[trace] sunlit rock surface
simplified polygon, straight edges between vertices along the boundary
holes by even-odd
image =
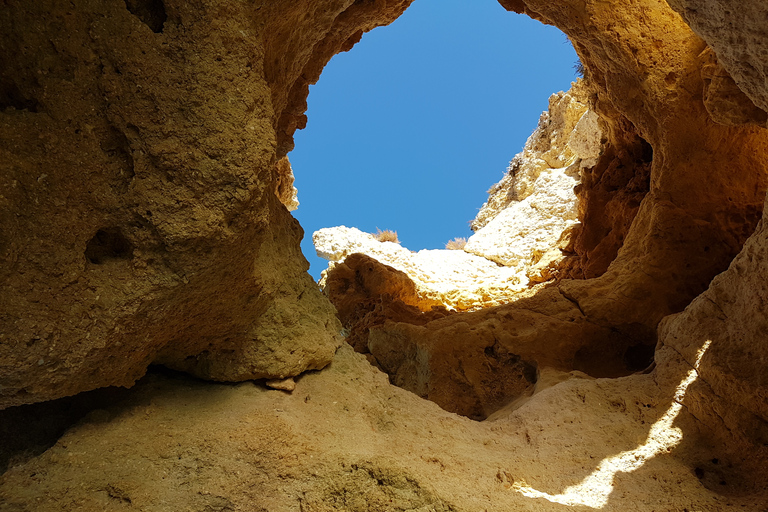
[[[602,240],[612,243],[609,233],[626,221],[629,225],[617,245],[618,251],[602,273],[585,273],[590,279],[561,282],[560,289],[578,303],[587,316],[603,325],[640,324],[653,329],[665,315],[681,311],[695,296],[704,291],[713,277],[726,269],[756,225],[762,209],[768,175],[765,155],[768,148],[768,132],[753,126],[725,126],[713,122],[701,98],[705,84],[701,73],[706,45],[663,0],[643,0],[639,2],[602,2],[526,0],[501,2],[509,9],[526,13],[560,28],[573,40],[593,92],[591,102],[606,127],[607,144],[595,168],[583,178],[579,198],[586,208],[581,218],[585,229],[577,238],[574,249],[589,263],[590,251],[599,253]],[[648,190],[634,205],[632,200],[614,205],[619,211],[615,215],[607,210],[611,196],[639,189],[632,181],[649,171]],[[601,225],[600,217],[616,215],[616,223]],[[601,230],[588,230],[589,225],[600,226]]]
[[[553,95],[550,99],[548,111],[543,113],[538,126],[527,142],[523,151],[513,159],[505,177],[490,189],[490,196],[471,225],[476,232],[468,241],[465,247],[466,251],[519,270],[530,280],[536,282],[545,281],[554,277],[553,273],[569,248],[573,229],[579,223],[577,198],[573,189],[581,182],[581,168],[594,166],[601,151],[602,134],[596,114],[587,109],[588,92],[582,83],[575,83],[570,91]]]
[[[0,478],[0,508],[39,512],[123,510],[217,510],[285,512],[298,510],[332,512],[525,510],[535,512],[598,510],[609,512],[676,510],[761,510],[765,502],[749,496],[728,496],[703,488],[694,468],[713,466],[705,437],[697,430],[695,420],[672,399],[676,391],[689,380],[690,367],[680,368],[673,384],[658,386],[650,374],[614,380],[571,379],[542,389],[519,409],[500,413],[493,421],[477,422],[450,413],[388,383],[387,378],[347,347],[341,349],[328,369],[302,376],[291,394],[251,383],[232,385],[211,384],[183,378],[152,375],[136,387],[130,398],[91,413],[43,455],[12,468]],[[729,489],[733,481],[728,477],[721,489]]]
[[[4,405],[39,401],[97,386],[133,383],[162,346],[165,364],[211,378],[253,372],[256,362],[276,369],[265,388],[260,383],[218,384],[158,370],[123,393],[71,398],[0,411],[1,511],[65,510],[354,511],[600,510],[605,511],[760,511],[768,509],[766,347],[765,131],[756,112],[732,89],[735,83],[757,108],[766,106],[764,4],[755,0],[671,0],[684,19],[662,1],[502,0],[503,6],[558,26],[570,36],[584,65],[591,106],[606,137],[596,164],[582,169],[573,252],[558,270],[571,277],[512,304],[463,313],[406,301],[421,300],[402,272],[366,257],[348,258],[336,286],[345,293],[345,314],[354,318],[356,297],[390,297],[362,309],[365,356],[344,345],[331,357],[338,325],[308,276],[297,248],[301,232],[278,198],[276,162],[290,149],[293,130],[303,125],[307,90],[332,54],[351,48],[363,31],[395,18],[407,2],[318,0],[232,4],[217,2],[6,2],[0,13],[0,94],[2,262],[0,368]],[[285,368],[306,368],[307,349],[330,366],[289,380]],[[479,420],[473,421],[443,409],[454,405]],[[370,366],[377,353],[389,376]],[[262,336],[226,338],[240,332]]]
[[[295,180],[290,162],[287,155],[277,162],[276,167],[277,177],[276,190],[276,194],[282,204],[290,211],[296,210],[299,206],[298,196],[298,191],[294,184]]]
[[[583,167],[593,165],[600,153],[601,133],[596,115],[588,112],[588,90],[582,81],[573,82],[571,90],[554,94],[550,97],[548,110],[542,114],[537,127],[527,141],[522,152],[514,157],[503,179],[489,189],[489,198],[481,208],[471,225],[474,231],[478,231],[505,209],[515,202],[519,202],[544,188],[535,184],[541,175],[561,174],[573,164],[583,162]],[[576,173],[574,187],[578,182],[578,173]]]
[[[526,292],[527,285],[552,279],[560,262],[572,249],[573,228],[578,224],[578,204],[574,189],[579,183],[582,168],[595,165],[600,154],[603,137],[596,114],[587,108],[587,89],[578,81],[569,92],[552,95],[548,111],[543,113],[538,126],[527,142],[524,150],[513,159],[504,178],[491,188],[489,198],[471,225],[476,231],[462,250],[422,250],[414,253],[392,242],[378,242],[372,235],[344,226],[322,229],[313,234],[313,241],[318,255],[332,262],[325,274],[334,272],[334,263],[341,262],[350,254],[361,253],[404,272],[415,282],[419,296],[457,310],[469,310],[506,303]]]
[[[485,258],[459,250],[424,250],[413,252],[394,242],[380,242],[372,235],[354,228],[341,226],[319,230],[313,234],[313,241],[318,255],[332,262],[320,285],[334,272],[335,263],[344,261],[351,254],[362,253],[405,273],[416,284],[416,293],[424,300],[458,310],[465,310],[496,305],[506,302],[527,289],[527,277],[515,269],[502,266]]]

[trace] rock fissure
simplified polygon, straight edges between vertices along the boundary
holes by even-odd
[[[569,296],[568,294],[558,287],[558,291],[563,298],[564,298],[574,305],[579,311],[581,315],[585,318],[586,318],[586,316],[583,310],[579,304],[578,300],[573,297]]]

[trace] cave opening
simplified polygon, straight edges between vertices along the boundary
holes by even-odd
[[[602,207],[613,191],[637,180],[637,204],[648,190],[652,150],[638,137],[625,145],[638,151],[610,148],[597,115],[590,109],[589,86],[580,78],[586,72],[567,37],[558,29],[507,11],[493,0],[479,4],[418,0],[390,26],[369,33],[349,52],[334,56],[309,94],[307,128],[295,134],[296,147],[289,155],[302,205],[293,213],[306,231],[301,248],[311,264],[310,273],[317,281],[330,261],[341,261],[317,244],[318,230],[340,225],[360,229],[350,237],[371,233],[387,251],[413,252],[419,249],[455,249],[483,260],[492,269],[474,273],[472,285],[479,291],[471,299],[431,304],[432,296],[414,302],[415,291],[383,299],[392,289],[409,290],[414,284],[384,268],[392,263],[354,254],[334,267],[334,278],[321,284],[337,309],[350,345],[390,376],[391,382],[456,413],[481,421],[535,388],[540,366],[534,354],[521,354],[483,329],[465,335],[476,343],[465,354],[467,360],[482,361],[477,383],[467,362],[459,363],[458,377],[445,379],[445,388],[461,388],[462,400],[443,400],[437,395],[453,396],[451,391],[433,389],[413,375],[435,374],[434,368],[421,367],[419,344],[441,343],[426,331],[390,332],[381,325],[391,317],[415,325],[438,320],[457,311],[475,311],[520,299],[536,284],[557,279],[551,271],[557,259],[571,253],[584,211],[577,211],[576,186],[584,175],[597,182],[606,176],[610,191],[585,203]],[[616,361],[605,362],[604,350],[587,355],[576,350],[573,369],[600,376],[617,376],[649,366],[654,343],[642,344],[623,360],[624,343],[617,343],[610,354]],[[484,229],[489,230],[504,210],[515,211],[509,216],[534,226],[517,232],[547,228],[557,235],[531,236],[536,244],[522,253],[505,250],[510,245],[501,228],[493,227],[480,255],[461,240]],[[499,325],[507,333],[515,333],[530,320],[516,313]],[[441,298],[464,285],[456,271],[434,287],[447,289]],[[591,237],[597,246],[609,232],[619,233],[609,217]],[[452,256],[432,261],[433,268],[465,264]],[[402,247],[386,243],[382,229],[395,231]],[[612,253],[614,258],[624,237],[618,236]],[[599,333],[594,336],[615,342],[616,336]],[[396,345],[404,337],[416,345]],[[635,167],[648,171],[635,177]]]
[[[396,231],[401,245],[412,250],[444,248],[449,241],[471,236],[470,223],[487,198],[486,191],[504,175],[512,157],[522,149],[554,92],[568,90],[578,75],[576,54],[564,33],[524,16],[508,12],[495,1],[484,2],[420,0],[412,4],[392,25],[369,32],[350,52],[339,54],[326,66],[319,82],[311,88],[308,104],[308,127],[295,134],[296,147],[289,155],[296,177],[301,205],[294,213],[306,232],[301,248],[310,262],[310,273],[317,280],[328,263],[316,255],[311,234],[321,228],[344,225],[375,234],[379,229]]]

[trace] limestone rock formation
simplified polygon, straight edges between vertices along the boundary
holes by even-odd
[[[768,222],[764,216],[754,234],[726,271],[715,278],[709,288],[692,302],[684,312],[665,318],[660,331],[660,348],[658,358],[661,363],[680,359],[685,364],[692,364],[697,352],[706,347],[698,372],[700,379],[692,385],[684,403],[695,417],[704,423],[715,427],[724,455],[731,459],[743,461],[741,467],[746,488],[764,483],[749,476],[750,471],[760,472],[768,463],[768,385],[765,365],[768,360],[768,346],[762,342],[768,323],[768,284]],[[671,364],[661,364],[660,378],[669,378],[666,374]]]
[[[287,155],[278,161],[276,165],[277,179],[276,188],[275,192],[281,203],[290,211],[296,210],[300,204],[297,197],[298,191],[294,185],[294,174],[289,160]]]
[[[758,126],[765,126],[768,114],[756,106],[753,102],[738,86],[730,75],[718,61],[717,56],[711,48],[707,48],[702,55],[706,57],[707,61],[702,68],[702,77],[704,81],[704,103],[707,110],[713,120],[721,124],[735,126],[745,124],[754,124]]]
[[[459,250],[422,250],[415,253],[393,242],[380,242],[371,235],[355,228],[339,227],[320,229],[312,235],[317,254],[333,262],[325,272],[326,277],[335,271],[337,261],[341,262],[351,254],[359,253],[367,255],[386,265],[403,272],[415,283],[415,289],[419,299],[429,306],[440,304],[455,310],[467,310],[496,305],[508,302],[526,290],[528,282],[525,275],[516,269],[501,266],[485,258]],[[326,279],[321,279],[322,286]]]
[[[768,6],[759,1],[711,0],[668,0],[669,5],[678,11],[695,32],[706,41],[713,50],[726,73],[751,100],[756,107],[764,112],[768,112],[768,92],[765,86],[768,75],[768,64],[765,57],[768,47],[768,29],[763,21],[768,13]],[[718,72],[719,77],[725,75]]]
[[[528,280],[539,281],[563,259],[564,250],[572,241],[578,205],[573,191],[582,172],[599,162],[603,138],[596,115],[587,108],[586,87],[579,81],[570,92],[551,96],[549,109],[502,181],[493,187],[473,226],[478,230],[463,250],[410,251],[393,242],[379,242],[374,236],[346,226],[319,230],[312,237],[319,255],[332,261],[320,284],[337,309],[347,335],[346,341],[389,375],[392,383],[430,400],[449,411],[481,420],[529,392],[537,381],[537,372],[582,370],[593,376],[614,377],[648,367],[654,339],[652,331],[637,325],[621,326],[621,335],[588,319],[571,300],[554,289],[527,288]],[[469,314],[451,314],[434,306],[446,306],[455,311],[485,309]],[[501,275],[512,276],[518,286],[505,285]]]
[[[570,303],[564,300],[554,289],[538,292],[532,299],[521,299],[512,304],[469,313],[450,315],[433,318],[394,314],[395,308],[385,308],[386,320],[375,324],[368,319],[367,349],[376,365],[388,374],[392,383],[436,403],[445,409],[478,420],[482,420],[530,391],[537,380],[537,371],[541,368],[569,371],[575,368],[603,376],[616,376],[627,372],[621,363],[625,340],[618,340],[610,331],[592,324]],[[591,346],[603,348],[602,368],[597,368],[595,356],[581,358],[586,339]],[[585,361],[594,367],[581,366]],[[608,362],[612,354],[616,361]]]
[[[153,360],[213,380],[281,378],[326,366],[339,343],[337,319],[306,271],[308,266],[299,249],[302,230],[273,192],[288,184],[274,165],[290,148],[296,109],[303,109],[307,87],[334,54],[351,47],[364,31],[393,20],[409,4],[408,0],[369,4],[349,0],[251,3],[115,0],[96,3],[77,0],[69,3],[6,1],[0,14],[0,217],[0,407],[51,399],[106,385],[131,385]]]
[[[520,510],[543,512],[597,509],[608,512],[667,510],[762,510],[766,498],[728,493],[738,489],[739,481],[730,477],[727,459],[714,463],[706,432],[698,431],[693,417],[670,398],[675,391],[656,384],[649,374],[614,380],[571,379],[541,391],[519,409],[499,415],[494,421],[476,422],[450,413],[388,383],[386,377],[348,348],[342,348],[328,369],[300,377],[292,394],[248,383],[225,385],[152,375],[131,391],[132,397],[91,413],[42,456],[14,467],[0,477],[0,508],[41,512],[69,510],[88,512],[132,508],[148,510],[225,510],[349,512],[427,510],[439,511]],[[702,470],[724,478],[717,492],[703,488],[698,476]]]
[[[473,358],[498,341],[498,332],[513,333],[522,325],[536,325],[532,344],[515,338],[504,344],[504,352],[536,368],[580,369],[594,375],[614,375],[643,368],[655,340],[655,327],[665,314],[681,310],[740,249],[761,213],[766,181],[765,155],[766,132],[736,122],[712,124],[713,105],[728,106],[726,78],[702,43],[664,3],[651,1],[641,15],[634,7],[587,4],[588,18],[579,18],[576,4],[527,2],[514,8],[556,24],[571,34],[586,66],[592,105],[606,127],[604,147],[582,171],[582,182],[578,188],[580,229],[572,231],[571,245],[576,256],[562,266],[565,275],[594,279],[560,281],[558,293],[537,291],[531,299],[548,297],[553,307],[581,320],[585,330],[574,329],[572,340],[559,345],[551,340],[566,340],[562,335],[545,335],[557,322],[534,300],[477,312],[426,320],[383,303],[377,314],[363,316],[368,342],[355,338],[355,348],[369,355],[397,383],[451,410],[482,418],[495,407],[481,393],[492,389],[493,364],[480,373],[472,367]],[[501,187],[489,202],[491,215],[482,213],[478,228],[511,202],[506,190],[514,190],[513,186]],[[650,23],[648,33],[613,31],[614,23],[631,28],[639,17]],[[503,329],[493,329],[500,318],[511,313],[535,316],[535,323],[515,318]],[[534,382],[532,378],[522,388],[501,393],[506,401]],[[752,111],[724,108],[740,119]],[[529,352],[536,345],[546,346],[546,354]],[[708,182],[695,178],[702,169],[707,169]],[[447,363],[452,349],[463,353]],[[499,383],[515,381],[510,376],[498,378]],[[475,403],[462,402],[462,397],[473,396]],[[649,37],[656,41],[655,45],[645,44]],[[382,312],[392,315],[387,322]]]
[[[594,107],[607,126],[608,146],[603,158],[611,158],[612,148],[626,147],[627,122],[652,151],[649,190],[643,199],[615,259],[605,273],[595,279],[566,281],[560,285],[563,292],[577,302],[588,317],[604,325],[639,323],[653,329],[664,315],[682,310],[688,302],[705,289],[713,276],[725,269],[754,228],[760,216],[766,185],[765,153],[768,134],[757,127],[730,127],[712,123],[702,100],[701,54],[706,45],[663,0],[644,0],[638,3],[525,0],[504,3],[510,8],[532,14],[536,18],[555,25],[571,37],[594,89]]]
[[[543,113],[537,128],[528,140],[523,151],[513,159],[505,177],[489,190],[490,196],[471,225],[476,232],[468,241],[464,249],[468,252],[482,256],[503,265],[516,268],[531,281],[538,282],[549,280],[569,245],[573,229],[578,225],[578,205],[574,190],[580,181],[582,168],[594,166],[601,151],[602,136],[596,114],[588,110],[587,90],[583,83],[574,83],[571,91],[551,96],[548,111]]]
[[[332,261],[325,275],[335,273],[336,264],[351,254],[361,253],[404,272],[415,282],[418,296],[431,304],[442,304],[455,310],[469,310],[506,303],[525,294],[527,284],[551,280],[554,271],[572,245],[573,231],[577,224],[578,207],[574,189],[579,182],[581,169],[595,165],[600,154],[603,139],[596,114],[587,108],[587,88],[581,83],[575,83],[570,92],[552,95],[548,112],[543,113],[538,127],[530,137],[523,152],[514,158],[504,178],[491,188],[489,198],[471,225],[476,231],[461,251],[451,250],[424,250],[414,253],[396,244],[378,242],[372,235],[344,226],[321,229],[312,235],[318,255]]]
[[[489,189],[489,199],[483,205],[470,225],[474,231],[479,231],[515,201],[522,201],[541,188],[535,184],[541,175],[565,170],[575,163],[582,164],[582,168],[594,165],[600,153],[602,136],[596,114],[588,112],[589,91],[582,80],[573,83],[570,91],[553,94],[549,99],[549,109],[542,113],[537,127],[527,141],[522,152],[513,158],[503,178]],[[579,182],[576,176],[574,186]]]
[[[768,112],[766,6],[755,0],[668,0],[682,17],[661,0],[599,2],[588,0],[500,0],[503,6],[559,27],[571,38],[584,65],[590,106],[605,136],[597,161],[581,170],[578,211],[581,228],[572,232],[572,255],[559,266],[564,279],[514,303],[465,313],[432,307],[401,271],[363,256],[349,256],[330,285],[343,300],[340,315],[361,325],[356,353],[335,338],[340,326],[308,275],[297,245],[302,231],[281,202],[278,163],[291,147],[293,130],[303,125],[307,89],[333,54],[351,48],[364,31],[397,18],[409,1],[300,0],[239,3],[123,0],[58,2],[9,0],[0,11],[0,358],[0,407],[45,400],[108,384],[130,385],[152,361],[211,379],[264,378],[277,390],[252,382],[217,384],[158,369],[123,394],[84,398],[74,412],[60,413],[69,401],[0,410],[0,434],[29,431],[30,443],[3,439],[0,511],[120,510],[396,511],[557,510],[768,510],[768,391],[765,383],[768,220],[765,199],[768,140],[760,111]]]

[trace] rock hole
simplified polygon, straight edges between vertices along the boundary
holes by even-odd
[[[113,228],[106,228],[98,230],[94,236],[88,243],[86,247],[85,256],[88,261],[95,265],[102,265],[111,262],[130,260],[133,255],[133,246],[125,237],[120,228],[115,227]]]
[[[624,362],[628,371],[631,372],[635,372],[643,370],[649,367],[654,362],[655,348],[655,344],[639,344],[628,347],[624,354]]]
[[[131,391],[126,388],[109,387],[83,393],[73,396],[41,403],[11,407],[0,412],[0,450],[0,475],[9,468],[27,461],[43,453],[49,448],[72,426],[86,417],[89,413],[112,406],[127,397]],[[102,411],[101,416],[109,415],[106,411]]]
[[[301,246],[311,265],[310,272],[317,281],[328,263],[317,256],[310,237],[316,230],[344,224],[372,234],[377,227],[397,229],[403,246],[410,249],[443,249],[450,240],[473,235],[468,224],[488,198],[487,189],[502,178],[513,157],[522,150],[553,93],[568,90],[577,77],[572,66],[578,57],[563,33],[529,18],[513,15],[494,2],[469,8],[432,1],[414,2],[392,25],[364,34],[352,51],[336,55],[324,69],[319,81],[311,87],[308,99],[307,128],[295,133],[296,147],[290,154],[302,205],[293,213],[307,233]],[[505,49],[528,43],[536,39],[537,53],[509,52]],[[344,197],[344,202],[329,204],[327,197]],[[520,76],[522,68],[527,76],[536,76],[535,83]]]
[[[23,110],[34,113],[38,112],[39,105],[35,99],[21,91],[16,83],[8,79],[0,79],[0,110],[5,110],[10,108],[21,111]]]
[[[162,33],[167,16],[164,4],[162,0],[124,0],[128,10],[150,28],[154,33]]]

